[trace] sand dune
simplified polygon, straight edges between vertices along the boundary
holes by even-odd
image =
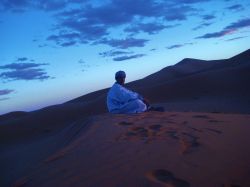
[[[106,97],[107,89],[88,94],[59,105],[50,106],[33,112],[14,112],[0,116],[0,159],[1,171],[0,186],[92,186],[96,187],[109,186],[136,186],[155,187],[159,186],[184,187],[188,186],[197,187],[233,187],[237,186],[246,187],[250,186],[250,165],[249,161],[250,151],[249,147],[250,141],[249,135],[250,109],[250,49],[230,59],[209,61],[193,59],[185,59],[173,66],[167,67],[143,79],[129,83],[125,85],[144,95],[156,105],[163,105],[167,111],[163,113],[152,112],[133,115],[111,115],[106,113]]]
[[[200,113],[190,113],[168,112],[162,113],[151,112],[147,113],[132,115],[114,115],[106,114],[89,118],[89,122],[79,121],[74,130],[65,132],[64,141],[68,140],[64,146],[60,146],[57,151],[47,157],[45,156],[41,159],[39,164],[32,170],[15,182],[15,186],[23,185],[28,186],[109,186],[143,186],[152,187],[156,186],[193,187],[250,186],[249,174],[250,168],[249,132],[250,128],[249,123],[250,115],[239,115]],[[46,147],[41,146],[40,150],[47,151]],[[53,133],[53,137],[62,138]]]

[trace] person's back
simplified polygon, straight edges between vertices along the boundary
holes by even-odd
[[[107,96],[107,105],[109,112],[114,113],[138,113],[143,112],[147,110],[147,105],[143,102],[143,98],[137,93],[131,91],[127,89],[123,86],[125,82],[126,74],[122,71],[118,71],[115,75],[116,83],[114,83],[112,87],[110,89]]]

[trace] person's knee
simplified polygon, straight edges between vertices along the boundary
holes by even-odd
[[[147,110],[147,106],[143,101],[138,99],[139,100],[135,100],[137,101],[137,105],[139,112],[143,112]]]

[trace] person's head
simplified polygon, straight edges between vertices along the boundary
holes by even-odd
[[[117,73],[116,71],[115,78],[117,82],[118,83],[122,85],[124,85],[126,76],[126,73],[123,71],[118,71]]]

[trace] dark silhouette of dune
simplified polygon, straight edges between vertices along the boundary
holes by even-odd
[[[153,103],[166,103],[169,109],[173,108],[179,110],[210,111],[240,113],[250,113],[250,89],[247,85],[250,80],[250,50],[246,51],[229,59],[207,61],[187,58],[176,64],[165,68],[140,80],[131,82],[126,85],[129,88],[139,92],[146,97]],[[68,102],[69,103],[85,102],[97,100],[105,106],[105,98],[108,89],[104,89],[75,99]],[[197,107],[191,104],[194,103]],[[183,104],[184,101],[185,107]]]
[[[14,111],[16,112],[11,112],[4,115],[0,115],[0,122],[11,120],[13,120],[23,117],[28,114],[28,112],[20,111]]]

